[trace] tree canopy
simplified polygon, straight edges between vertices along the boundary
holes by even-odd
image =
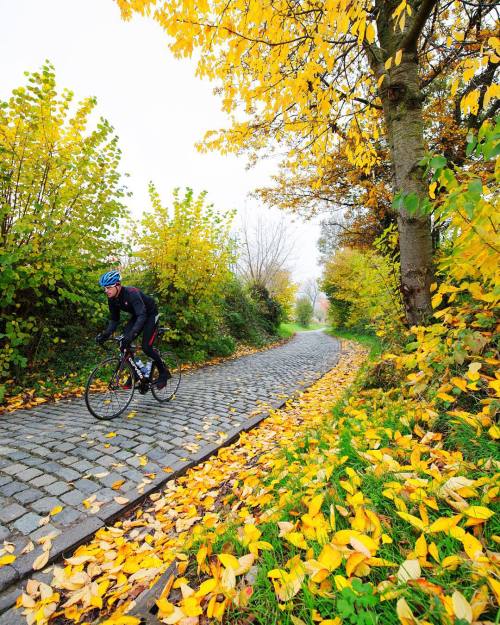
[[[474,128],[498,109],[498,87],[493,83],[498,62],[500,41],[496,36],[497,2],[482,0],[466,2],[430,0],[343,0],[262,2],[254,0],[204,0],[193,4],[190,0],[176,2],[148,0],[117,0],[126,18],[135,12],[152,15],[172,38],[171,49],[177,56],[188,56],[199,50],[198,74],[217,82],[217,91],[223,95],[223,107],[231,117],[231,128],[207,133],[204,146],[225,151],[247,150],[252,158],[279,144],[288,171],[314,166],[319,181],[328,173],[332,154],[342,148],[350,163],[368,173],[378,162],[377,143],[388,145],[392,167],[392,191],[400,197],[398,220],[400,236],[402,289],[409,323],[422,322],[430,315],[430,285],[433,277],[430,220],[426,212],[427,185],[420,162],[424,154],[422,103],[437,82],[443,83],[461,121]]]

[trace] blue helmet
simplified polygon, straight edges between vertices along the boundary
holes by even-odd
[[[99,286],[104,287],[108,286],[112,286],[120,282],[121,282],[121,277],[119,271],[115,270],[112,270],[105,273],[100,277],[99,282]]]

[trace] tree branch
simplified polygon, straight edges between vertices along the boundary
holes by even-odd
[[[403,51],[410,52],[417,52],[417,41],[434,7],[438,4],[439,0],[423,0],[419,11],[415,18],[412,26],[403,39],[400,47]]]

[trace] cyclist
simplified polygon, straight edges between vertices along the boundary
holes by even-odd
[[[99,284],[104,290],[108,298],[108,304],[111,318],[106,329],[95,338],[99,345],[109,338],[119,325],[120,311],[128,312],[131,316],[123,331],[123,337],[120,342],[120,349],[124,350],[131,345],[132,341],[142,332],[142,351],[156,363],[159,374],[158,379],[155,383],[156,388],[161,389],[165,387],[168,379],[172,377],[162,360],[159,354],[152,346],[157,333],[158,316],[158,308],[155,300],[136,288],[122,285],[120,273],[114,269],[105,273],[100,277]],[[132,380],[128,380],[127,385],[132,384]]]

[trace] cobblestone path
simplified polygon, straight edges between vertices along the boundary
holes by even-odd
[[[42,551],[36,540],[51,533],[54,537],[51,561],[91,535],[101,526],[112,521],[126,509],[178,472],[200,461],[242,430],[250,428],[263,417],[270,407],[278,407],[295,391],[307,386],[335,365],[339,354],[338,342],[322,332],[314,331],[299,334],[285,345],[231,361],[197,370],[184,375],[176,398],[166,405],[158,404],[151,395],[136,395],[130,409],[113,421],[97,421],[87,412],[83,399],[61,401],[0,416],[0,543],[7,541],[15,545],[16,561],[11,565],[0,567],[0,615],[11,604],[17,592],[13,585],[30,574],[33,561]],[[39,524],[58,505],[63,510],[50,518],[48,524]],[[29,553],[18,555],[31,540],[36,548]],[[115,502],[116,496],[130,500],[128,504]],[[120,481],[124,482],[117,491],[111,487]],[[81,502],[91,499],[91,508]]]

